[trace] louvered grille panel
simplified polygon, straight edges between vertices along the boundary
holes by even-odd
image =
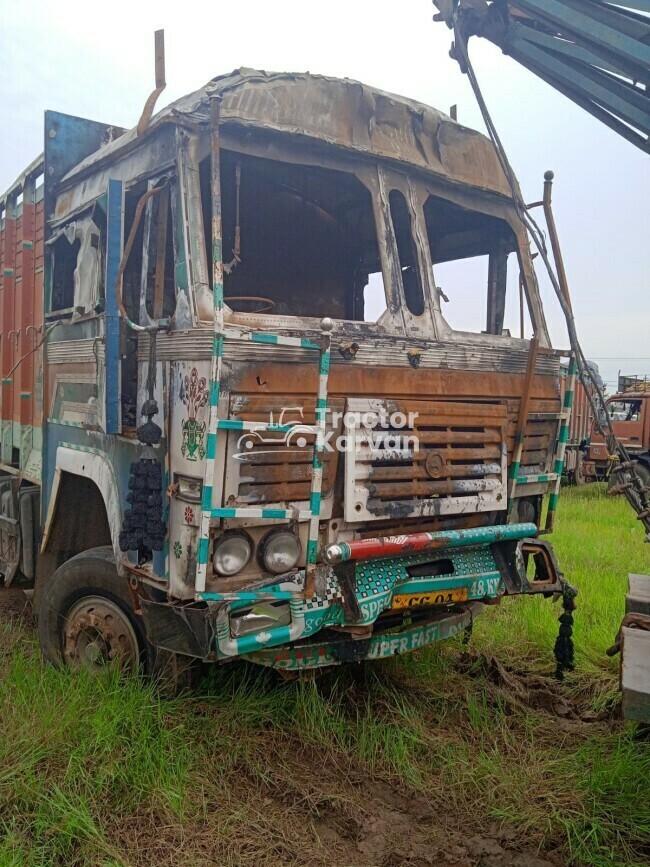
[[[412,424],[369,427],[363,424],[363,414],[372,409],[373,401],[351,400],[348,407],[362,421],[347,433],[357,438],[356,452],[346,451],[346,485],[345,512],[346,520],[357,521],[455,514],[466,512],[499,510],[506,508],[506,449],[507,409],[506,404],[450,401],[398,401],[394,409],[405,415],[413,414]]]
[[[306,503],[310,496],[314,435],[302,428],[315,424],[315,396],[294,396],[284,407],[277,396],[231,395],[229,418],[238,420],[263,423],[290,424],[294,427],[290,434],[265,432],[230,432],[228,442],[229,459],[226,474],[226,502],[241,505],[273,505]],[[323,467],[322,497],[327,497],[332,491],[337,467],[338,451],[325,451]],[[330,404],[331,409],[342,412],[344,403],[341,399]],[[337,432],[332,429],[332,413],[328,417],[328,429],[332,434],[331,439],[336,439]]]

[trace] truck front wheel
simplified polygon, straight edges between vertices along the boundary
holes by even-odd
[[[45,587],[39,617],[39,637],[44,657],[56,667],[84,668],[94,675],[111,666],[134,672],[146,672],[150,670],[150,654],[141,619],[136,616],[125,580],[119,576],[109,548],[99,548],[73,557],[57,569]]]

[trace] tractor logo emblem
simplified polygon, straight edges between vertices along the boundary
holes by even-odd
[[[190,374],[181,379],[180,399],[188,408],[188,418],[182,421],[182,435],[181,454],[190,461],[202,460],[205,456],[205,448],[204,444],[206,427],[206,423],[197,421],[197,411],[208,403],[208,391],[206,378],[198,376],[197,368],[193,367]]]

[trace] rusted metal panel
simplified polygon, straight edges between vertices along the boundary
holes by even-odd
[[[16,195],[12,194],[5,202],[2,244],[3,250],[2,299],[2,339],[0,395],[0,416],[2,420],[2,427],[0,445],[0,461],[5,464],[12,465],[14,430],[13,420],[14,400],[14,390],[12,370],[16,357],[17,334],[20,326],[16,318],[15,292],[16,246]]]
[[[576,380],[576,387],[574,393],[574,402],[571,415],[569,427],[569,443],[578,445],[589,437],[593,416],[587,394],[584,386],[582,382]]]
[[[396,339],[393,335],[378,332],[366,323],[347,322],[343,325],[335,323],[333,342],[332,367],[345,367],[351,376],[356,368],[376,367],[378,358],[384,366],[408,367],[408,350],[414,348],[419,352],[419,370],[434,369],[455,372],[479,371],[482,377],[495,373],[521,374],[525,371],[527,354],[526,344],[516,340],[479,335],[474,343],[470,343],[466,334],[455,334],[453,340]],[[157,355],[161,360],[172,361],[179,358],[209,360],[212,334],[206,329],[176,331],[158,336]],[[269,362],[268,347],[251,345],[250,341],[238,341],[232,338],[225,347],[224,360],[234,362],[258,362],[265,367]],[[298,364],[310,361],[305,349],[290,347],[275,347],[271,361],[275,364],[283,362]],[[313,336],[315,323],[291,317],[278,326],[284,333]],[[559,359],[551,353],[538,357],[536,372],[538,376],[559,377],[560,365]],[[359,348],[354,355],[354,366],[349,365],[350,360],[339,350],[340,344],[346,342],[347,337],[353,337]],[[138,341],[138,355],[143,362],[148,356],[148,336],[140,335]],[[444,394],[445,378],[438,385],[438,393]],[[265,327],[264,318],[260,317],[260,325]],[[344,329],[345,336],[337,332]],[[555,382],[556,394],[560,393]]]
[[[479,496],[496,511],[503,506],[494,499],[500,489],[505,457],[511,459],[524,375],[495,374],[480,376],[481,390],[477,393],[477,381],[471,374],[441,370],[414,370],[406,364],[403,369],[383,366],[356,368],[352,361],[342,369],[332,368],[330,384],[330,403],[337,409],[350,409],[370,396],[395,412],[417,412],[417,422],[404,432],[417,435],[420,452],[398,462],[374,461],[364,462],[346,453],[339,458],[347,465],[356,460],[356,480],[367,489],[374,513],[370,515],[364,510],[356,521],[390,519],[391,513],[382,503],[450,497],[467,498],[467,510],[471,512]],[[282,408],[305,406],[305,418],[313,405],[313,398],[305,399],[314,380],[310,367],[272,363],[262,367],[252,364],[234,364],[228,381],[232,391],[230,416],[255,421],[268,421],[271,413],[276,420]],[[309,446],[299,458],[295,453],[275,457],[284,450],[281,436],[275,434],[262,450],[272,454],[257,461],[227,463],[226,502],[292,502],[307,495],[308,487]],[[542,470],[546,465],[554,440],[556,421],[528,419],[523,440],[522,466]],[[551,377],[535,376],[531,384],[530,411],[551,413],[559,411],[558,382]],[[339,489],[334,498],[347,503],[348,494]],[[228,454],[242,450],[234,448],[235,440],[232,434]],[[346,514],[347,520],[357,518],[354,512]],[[433,396],[428,400],[421,400],[422,393]],[[440,467],[431,463],[439,456]],[[327,460],[326,477],[330,480]]]

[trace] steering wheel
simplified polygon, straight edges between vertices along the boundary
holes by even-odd
[[[259,309],[248,311],[252,313],[262,313],[267,312],[275,307],[275,302],[271,299],[261,296],[225,296],[224,300],[230,307],[230,302],[251,302],[263,305]],[[238,311],[241,312],[247,312],[247,311]]]

